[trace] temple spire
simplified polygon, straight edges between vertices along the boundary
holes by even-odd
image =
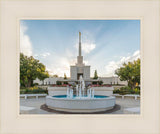
[[[79,56],[81,56],[81,32],[79,32]]]
[[[77,65],[84,65],[83,61],[83,57],[81,53],[81,32],[79,32],[79,53],[77,57]]]

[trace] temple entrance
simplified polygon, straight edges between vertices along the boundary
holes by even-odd
[[[83,78],[83,73],[78,73],[77,76],[77,80],[81,79],[80,78],[81,75]]]

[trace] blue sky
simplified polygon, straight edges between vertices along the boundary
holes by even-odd
[[[114,76],[114,70],[121,66],[125,62],[131,61],[135,60],[140,57],[140,20],[21,20],[20,25],[20,48],[23,53],[28,56],[33,56],[45,65],[50,74],[57,74],[63,77],[65,72],[69,78],[70,74],[70,65],[75,65],[78,52],[78,38],[79,30],[82,34],[82,56],[83,54],[85,64],[91,66],[91,76],[93,76],[95,70],[97,70],[99,76]]]

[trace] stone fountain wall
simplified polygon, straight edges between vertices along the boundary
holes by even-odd
[[[114,88],[112,87],[92,87],[93,90],[94,88],[94,94],[97,95],[101,95],[112,96],[113,94],[113,92]]]
[[[112,87],[92,87],[93,90],[94,88],[94,94],[97,95],[101,95],[112,96],[113,94],[113,92],[114,88]],[[67,91],[67,87],[48,87],[48,92],[49,96],[60,95],[66,95]]]
[[[60,95],[66,95],[67,89],[67,87],[48,87],[48,92],[49,96]]]

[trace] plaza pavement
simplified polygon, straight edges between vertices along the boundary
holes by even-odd
[[[40,109],[41,105],[45,104],[45,98],[41,98],[37,99],[33,98],[26,99],[26,100],[22,98],[20,98],[20,105],[21,107],[20,114],[60,114],[57,112],[48,112],[44,110]],[[135,114],[132,112],[126,112],[126,109],[131,108],[139,108],[140,106],[140,100],[135,100],[132,98],[126,98],[124,99],[120,98],[116,98],[116,104],[119,105],[120,105],[120,110],[115,111],[111,113],[105,113],[108,114]],[[29,111],[25,112],[24,109],[26,108],[33,108],[34,110]]]

